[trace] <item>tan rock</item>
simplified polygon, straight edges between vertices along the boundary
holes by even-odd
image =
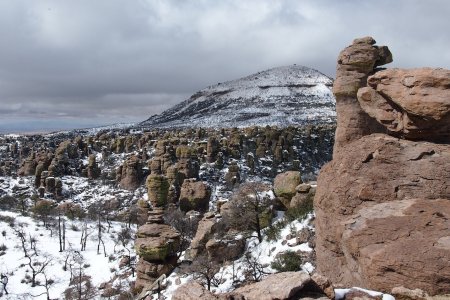
[[[398,287],[394,287],[391,292],[390,294],[396,298],[394,299],[401,300],[425,300],[428,298],[428,294],[422,290],[418,289],[413,289],[415,290],[408,289],[402,286]]]
[[[363,110],[388,129],[390,133],[409,139],[434,140],[442,142],[450,142],[450,70],[425,68],[407,70],[403,69],[390,69],[377,72],[368,78],[368,87],[363,88],[358,91],[358,99]]]
[[[335,283],[341,283],[348,286],[359,286],[376,290],[390,290],[396,286],[402,285],[408,288],[420,288],[433,295],[450,291],[450,287],[447,283],[450,279],[450,261],[442,258],[450,256],[450,241],[448,230],[450,224],[450,147],[446,145],[402,140],[380,134],[364,137],[346,146],[334,157],[333,161],[323,167],[319,176],[317,193],[314,201],[316,216],[316,247],[318,271],[328,277]]]
[[[334,287],[328,278],[325,277],[321,275],[316,272],[311,277],[312,280],[323,293],[330,299],[334,299],[335,297]]]
[[[204,211],[208,209],[209,202],[211,195],[211,190],[209,186],[202,182],[194,179],[186,179],[183,183],[181,188],[179,201],[180,209],[184,211],[195,210],[200,211]]]
[[[263,280],[259,282],[251,284],[241,287],[230,293],[236,297],[243,297],[236,299],[255,300],[282,300],[293,299],[311,280],[310,276],[306,273],[302,272],[284,272],[270,275]]]
[[[274,192],[277,197],[281,197],[287,199],[289,202],[296,193],[296,187],[303,182],[302,181],[300,175],[299,171],[286,171],[288,172],[281,173],[276,176],[274,180]]]
[[[220,298],[216,296],[210,292],[199,283],[195,281],[191,281],[181,286],[176,290],[172,296],[172,300],[197,300],[201,299],[208,300],[216,300]]]
[[[333,87],[333,92],[336,98],[336,102],[337,120],[338,124],[335,136],[335,149],[343,145],[359,138],[365,135],[376,132],[383,132],[386,130],[363,111],[358,103],[357,96],[358,89],[366,86],[367,78],[373,71],[374,67],[388,63],[392,61],[392,55],[387,47],[383,46],[375,46],[375,40],[369,37],[359,39],[355,39],[351,45],[341,51],[339,55],[336,76]]]
[[[188,255],[189,259],[193,259],[197,257],[201,253],[205,250],[205,246],[208,241],[212,236],[217,222],[216,218],[208,216],[205,215],[199,222],[196,233],[191,243],[190,248],[187,255]]]
[[[138,156],[132,156],[126,160],[122,167],[120,181],[120,186],[125,189],[134,190],[139,187],[142,180],[142,163]]]

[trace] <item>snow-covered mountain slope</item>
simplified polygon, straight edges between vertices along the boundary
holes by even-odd
[[[293,125],[331,123],[335,122],[335,100],[331,91],[332,79],[317,71],[303,66],[292,65],[290,66],[280,67],[261,72],[239,79],[211,86],[196,93],[188,99],[158,115],[153,116],[139,125],[143,127],[164,128],[205,127],[211,128],[226,127],[245,127],[257,125],[262,126],[268,125],[282,127]]]

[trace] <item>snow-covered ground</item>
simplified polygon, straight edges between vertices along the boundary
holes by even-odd
[[[98,223],[64,219],[66,224],[66,251],[59,252],[60,248],[58,230],[57,228],[47,229],[43,224],[30,217],[26,217],[14,212],[0,211],[0,231],[2,235],[0,239],[0,248],[6,248],[0,258],[0,272],[8,278],[7,289],[9,295],[4,295],[5,299],[47,299],[46,290],[43,286],[32,287],[28,280],[32,273],[28,264],[29,260],[25,257],[19,233],[22,229],[26,240],[26,244],[32,260],[37,269],[41,263],[49,263],[42,273],[36,276],[36,280],[43,285],[46,277],[54,281],[49,287],[49,294],[51,299],[61,299],[70,282],[71,274],[70,268],[63,269],[66,261],[75,268],[74,257],[80,255],[84,273],[91,277],[93,287],[98,287],[101,283],[109,281],[116,276],[115,284],[123,284],[125,289],[129,289],[128,281],[135,280],[132,276],[128,276],[124,270],[120,270],[118,266],[120,259],[131,251],[131,255],[135,256],[133,243],[131,239],[124,246],[118,240],[117,236],[126,225],[118,222],[112,222],[108,233],[107,224],[103,222],[102,237],[105,247],[100,246],[100,253],[97,252],[98,240]],[[88,237],[85,250],[81,251],[81,238],[83,226],[87,226]],[[31,248],[30,239],[36,240],[35,247]],[[133,225],[130,232],[134,235],[136,229]],[[13,225],[7,220],[8,216],[13,219]]]

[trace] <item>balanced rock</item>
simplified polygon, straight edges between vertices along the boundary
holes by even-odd
[[[358,92],[358,100],[363,110],[370,116],[386,127],[389,132],[403,138],[418,140],[435,140],[441,142],[450,142],[450,70],[440,69],[423,68],[410,70],[400,69],[390,69],[377,72],[368,78],[368,87],[361,88]]]
[[[160,262],[171,256],[175,255],[179,248],[180,240],[180,234],[169,226],[169,225],[152,223],[154,224],[146,224],[139,227],[135,244],[136,250],[140,257],[147,261]]]
[[[169,188],[169,183],[166,176],[160,175],[152,174],[147,177],[146,183],[148,194],[148,198],[153,207],[164,207],[167,203]]]
[[[343,50],[339,55],[336,76],[333,86],[333,92],[336,98],[337,126],[335,137],[335,148],[368,134],[376,132],[384,132],[385,130],[377,121],[369,117],[362,109],[358,103],[357,98],[357,93],[360,87],[366,87],[367,78],[373,71],[375,67],[388,63],[392,61],[392,55],[387,47],[373,45],[377,42],[371,37],[364,37],[366,38],[355,39],[352,44]]]

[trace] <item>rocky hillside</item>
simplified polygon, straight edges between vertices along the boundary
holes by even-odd
[[[211,86],[196,93],[186,100],[170,109],[143,122],[138,126],[154,128],[167,128],[206,127],[210,128],[233,127],[266,126],[265,125],[284,127],[291,125],[320,124],[335,123],[335,101],[331,91],[332,79],[313,69],[301,66],[293,65],[289,66],[274,68],[239,79]]]

